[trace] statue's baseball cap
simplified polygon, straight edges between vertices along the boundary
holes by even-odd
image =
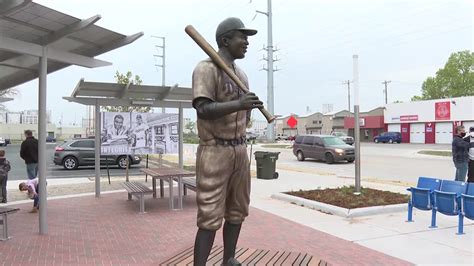
[[[234,17],[230,17],[222,21],[218,26],[216,32],[216,39],[217,39],[224,34],[234,30],[236,30],[240,31],[249,36],[255,35],[257,32],[257,30],[251,29],[246,28],[242,21],[238,18]]]

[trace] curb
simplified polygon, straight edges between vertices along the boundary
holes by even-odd
[[[407,204],[399,204],[382,206],[368,207],[353,209],[348,209],[328,204],[297,197],[282,193],[272,194],[271,198],[284,201],[290,203],[316,210],[326,213],[335,215],[347,218],[351,218],[365,216],[388,213],[399,212],[407,211]]]

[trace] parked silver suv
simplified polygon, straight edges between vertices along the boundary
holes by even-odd
[[[70,170],[76,169],[80,166],[93,165],[95,164],[95,139],[73,139],[65,142],[56,147],[53,161],[57,165],[62,165],[65,169]],[[125,170],[127,163],[127,155],[113,155],[101,156],[100,160],[102,165],[108,164],[111,165],[119,165],[117,166]],[[133,156],[129,155],[130,163],[132,165],[140,163],[141,159],[140,157],[135,155]]]
[[[339,138],[334,136],[326,135],[300,135],[297,136],[293,145],[293,152],[299,161],[303,161],[307,158],[311,158],[321,160],[325,160],[329,164],[333,163],[333,162],[346,160],[351,164],[355,159],[355,154],[354,147],[345,143]]]

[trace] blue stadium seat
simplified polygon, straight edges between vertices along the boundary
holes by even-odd
[[[435,190],[433,194],[434,206],[432,210],[431,228],[436,228],[436,216],[437,212],[447,215],[452,216],[461,214],[461,210],[460,208],[461,204],[460,200],[461,194],[465,193],[467,188],[467,183],[458,181],[444,180],[443,179],[440,190]]]
[[[458,234],[464,234],[463,227],[464,222],[463,219],[465,217],[469,219],[474,220],[474,183],[468,183],[468,186],[465,194],[461,194],[461,211],[458,217],[459,217],[458,224]]]
[[[435,178],[423,177],[419,177],[417,184],[417,187],[411,187],[406,190],[411,191],[411,196],[408,205],[408,222],[412,222],[413,208],[414,207],[420,210],[432,210],[433,206],[432,193],[435,190],[439,190],[442,183],[440,179]]]

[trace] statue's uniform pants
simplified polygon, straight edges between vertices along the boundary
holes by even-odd
[[[239,224],[243,222],[249,211],[250,195],[250,167],[246,144],[233,146],[215,145],[199,145],[197,153],[196,169],[197,187],[197,204],[198,208],[197,221],[198,228],[209,230],[217,230],[221,227],[223,218],[228,222],[235,224]]]

